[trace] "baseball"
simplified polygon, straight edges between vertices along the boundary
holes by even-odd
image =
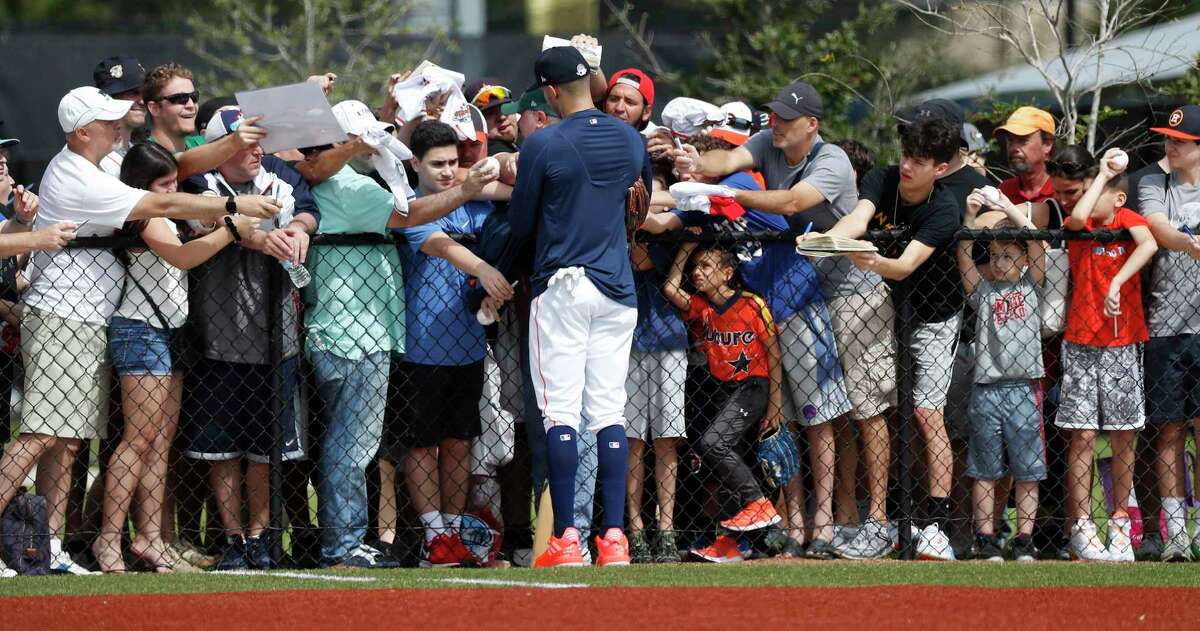
[[[990,186],[986,186],[981,189],[981,193],[988,202],[992,204],[998,204],[1001,199],[1001,193],[996,187]]]
[[[481,161],[482,165],[481,169],[500,171],[500,163],[498,159],[494,157],[490,156]]]
[[[1119,150],[1110,157],[1110,161],[1113,166],[1118,169],[1123,169],[1129,164],[1129,157],[1126,152]]]
[[[476,312],[476,319],[479,324],[483,326],[488,326],[496,321],[488,315],[482,308]],[[488,159],[494,159],[493,157]]]

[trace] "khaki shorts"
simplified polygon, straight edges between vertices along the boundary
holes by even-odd
[[[87,440],[106,436],[111,367],[108,360],[106,327],[63,318],[34,308],[28,308],[21,322],[21,351],[24,364],[24,393],[20,416],[19,432]]]
[[[894,332],[894,309],[887,286],[882,283],[865,293],[831,298],[827,300],[834,336],[845,373],[845,382],[851,404],[850,419],[863,420],[883,414],[886,410],[897,405],[897,379],[896,343]]]

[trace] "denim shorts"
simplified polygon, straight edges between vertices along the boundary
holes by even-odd
[[[146,322],[114,316],[110,321],[108,333],[108,348],[112,363],[118,375],[145,375],[166,376],[171,374],[175,363],[171,350],[171,340],[178,330],[159,329]]]
[[[1046,479],[1047,474],[1040,385],[1037,381],[1020,380],[989,384],[975,384],[968,406],[970,430],[966,475],[976,480],[997,481],[1010,471],[1016,481],[1040,481]]]

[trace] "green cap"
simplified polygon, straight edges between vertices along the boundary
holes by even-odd
[[[532,110],[541,111],[551,116],[557,116],[557,112],[554,109],[548,102],[542,88],[527,90],[521,97],[519,101],[507,103],[501,106],[501,112],[505,115],[517,114]]]

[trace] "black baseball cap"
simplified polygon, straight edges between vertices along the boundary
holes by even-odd
[[[815,88],[806,82],[798,81],[787,86],[780,91],[773,100],[763,106],[784,120],[791,120],[801,117],[814,117],[819,119],[823,117],[823,109],[822,100]]]
[[[897,113],[897,132],[902,132],[907,125],[922,120],[941,119],[948,122],[960,131],[960,145],[965,148],[970,146],[969,140],[963,127],[965,120],[964,110],[959,104],[951,100],[942,98],[928,100]]]
[[[1200,142],[1200,105],[1186,105],[1172,111],[1167,120],[1167,127],[1155,127],[1150,130],[1160,134],[1181,139]]]
[[[15,138],[4,138],[4,121],[0,119],[0,148],[6,148],[20,144],[20,140]]]
[[[589,69],[581,54],[577,49],[571,46],[558,46],[544,50],[538,57],[534,64],[535,82],[529,89],[536,89],[548,86],[560,85],[577,81],[587,77]]]
[[[141,88],[145,75],[145,70],[137,58],[130,56],[113,56],[99,62],[93,72],[94,85],[103,92],[111,96]]]

